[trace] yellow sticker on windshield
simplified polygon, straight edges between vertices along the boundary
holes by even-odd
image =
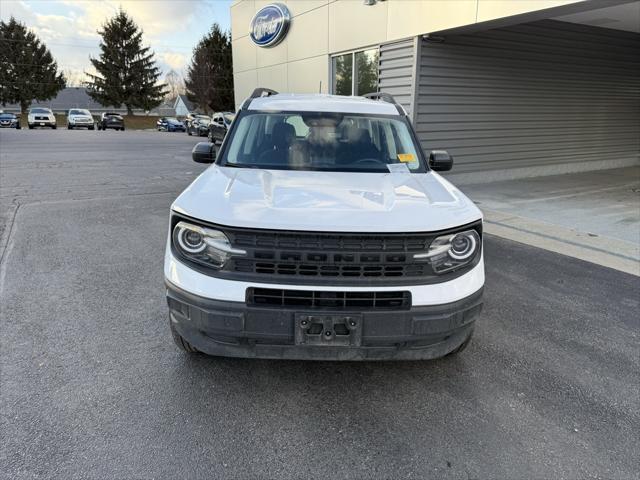
[[[406,163],[410,163],[415,161],[415,157],[413,154],[409,153],[401,153],[397,154],[397,157],[400,162]]]

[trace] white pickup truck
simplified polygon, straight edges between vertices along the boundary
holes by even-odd
[[[434,151],[425,157],[406,112],[390,95],[379,93],[363,97],[279,94],[267,89],[259,89],[243,104],[221,146],[204,142],[195,145],[192,156],[196,162],[213,163],[172,203],[164,269],[171,329],[175,342],[182,350],[223,356],[331,360],[427,359],[460,352],[468,345],[481,308],[484,279],[481,212],[463,193],[435,172],[451,169],[453,160],[445,151]]]

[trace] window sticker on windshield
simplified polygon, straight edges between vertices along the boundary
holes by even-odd
[[[411,163],[415,161],[415,157],[413,154],[409,153],[398,153],[397,156],[398,160],[403,163]]]
[[[400,163],[398,164],[387,164],[388,169],[390,173],[410,173],[408,166],[404,163]]]

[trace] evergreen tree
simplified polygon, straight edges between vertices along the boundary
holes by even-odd
[[[25,26],[11,17],[8,22],[0,21],[0,103],[4,105],[12,103],[20,103],[21,112],[25,112],[33,100],[44,101],[55,97],[59,91],[65,87],[65,78],[63,74],[58,72],[57,64],[45,44],[41,42],[35,34],[27,30]]]
[[[156,83],[161,73],[155,62],[154,54],[149,47],[142,46],[142,32],[134,21],[121,9],[113,18],[108,21],[98,33],[103,37],[100,45],[101,53],[99,59],[89,58],[97,72],[97,75],[85,73],[90,79],[87,83],[88,94],[95,100],[105,106],[119,107],[125,105],[130,116],[135,108],[141,108],[148,111],[160,105],[165,95],[165,85]]]
[[[204,112],[234,110],[233,81],[233,71],[231,43],[230,34],[222,31],[217,23],[214,23],[209,33],[202,38],[194,49],[192,59],[187,71],[185,83],[187,97]]]

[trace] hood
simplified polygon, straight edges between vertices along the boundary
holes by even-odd
[[[436,173],[415,174],[405,173],[349,173],[252,169],[221,167],[214,165],[201,174],[175,201],[172,207],[176,212],[219,225],[256,228],[313,231],[358,232],[418,232],[442,230],[476,221],[482,217],[481,212],[464,194]]]

